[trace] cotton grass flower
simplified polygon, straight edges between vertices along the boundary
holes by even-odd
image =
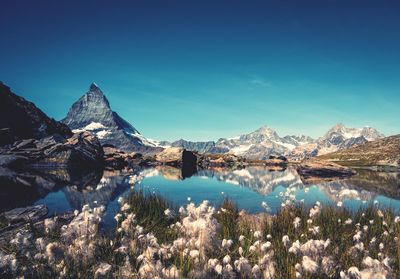
[[[302,266],[304,270],[305,271],[312,274],[316,272],[318,269],[318,264],[309,257],[307,256],[303,256],[302,262]]]
[[[290,240],[288,235],[284,235],[282,238],[282,241],[285,247],[286,246],[287,248],[288,244],[289,246]]]
[[[301,218],[297,217],[296,216],[293,222],[294,228],[296,229],[300,227]]]

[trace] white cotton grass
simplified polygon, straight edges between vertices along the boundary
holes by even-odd
[[[75,212],[70,223],[60,224],[58,220],[49,218],[43,222],[43,227],[49,231],[39,238],[30,233],[20,233],[15,235],[10,243],[21,255],[52,267],[57,276],[62,278],[71,271],[68,262],[63,262],[63,258],[76,259],[82,262],[95,262],[90,268],[90,276],[99,278],[120,276],[124,278],[235,278],[239,276],[250,278],[280,278],[289,269],[293,278],[323,277],[346,278],[396,278],[395,259],[394,251],[397,243],[399,216],[391,216],[384,211],[376,213],[379,218],[371,219],[370,213],[355,215],[347,213],[345,209],[332,208],[338,212],[329,223],[325,223],[326,211],[318,201],[309,211],[298,210],[284,200],[285,208],[282,213],[272,216],[262,213],[267,219],[256,218],[246,213],[240,213],[233,225],[233,229],[241,229],[232,234],[226,230],[224,220],[217,219],[228,216],[233,212],[231,207],[224,205],[218,215],[217,210],[206,201],[196,205],[190,202],[176,210],[172,207],[163,207],[160,212],[163,222],[168,222],[166,229],[173,234],[171,239],[162,239],[163,235],[153,231],[134,214],[135,205],[121,199],[120,210],[115,216],[117,223],[115,239],[106,239],[105,245],[122,258],[119,264],[102,260],[95,261],[98,242],[102,237],[98,230],[105,207],[92,208],[88,205]],[[17,274],[22,268],[18,258],[0,251],[0,269]],[[342,254],[356,258],[359,263],[349,268],[341,263]],[[295,192],[291,189],[282,193],[282,197],[291,202]],[[55,241],[51,238],[53,231],[60,231],[62,241]],[[242,218],[265,221],[249,225]],[[345,233],[348,237],[338,244],[338,233]],[[282,264],[291,263],[290,267],[276,264],[278,259]],[[34,247],[35,251],[30,254],[26,247]],[[338,255],[338,245],[343,245]],[[287,259],[282,260],[282,253]],[[175,262],[184,263],[176,266]],[[185,266],[191,268],[185,271]]]

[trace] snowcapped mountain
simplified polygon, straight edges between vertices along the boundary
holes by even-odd
[[[295,148],[289,155],[289,157],[295,160],[300,160],[318,155],[322,155],[360,145],[365,143],[369,141],[373,141],[384,137],[384,135],[375,129],[367,126],[362,128],[351,128],[345,127],[342,123],[338,123],[333,127],[323,136],[318,139],[313,143],[301,145]]]
[[[118,115],[116,112],[112,111],[108,100],[99,87],[94,83],[92,83],[88,91],[77,101],[71,107],[66,117],[61,121],[69,126],[73,132],[83,131],[83,130],[91,132],[97,136],[102,144],[111,144],[126,152],[139,151],[143,152],[157,146],[156,142],[145,137],[129,123]]]
[[[180,147],[184,148],[188,150],[196,151],[200,153],[225,153],[229,151],[229,149],[227,148],[221,147],[217,147],[215,142],[213,141],[199,142],[189,141],[182,139],[173,142],[169,142],[163,141],[159,142],[159,146],[163,146],[165,147],[169,146],[174,147]]]
[[[324,135],[316,140],[308,136],[302,135],[298,136],[292,135],[281,137],[272,129],[266,126],[260,128],[250,133],[231,138],[222,138],[217,141],[199,142],[195,142],[183,140],[172,142],[160,142],[160,145],[167,146],[182,147],[189,150],[197,151],[201,153],[231,153],[245,158],[257,160],[266,159],[271,155],[283,155],[293,160],[302,160],[302,159],[333,152],[345,149],[384,137],[385,136],[372,127],[355,128],[348,128],[341,124],[337,124]]]
[[[196,151],[202,153],[230,153],[250,159],[265,159],[272,155],[285,155],[298,146],[302,144],[313,142],[312,138],[305,136],[289,136],[281,137],[271,128],[264,126],[248,134],[243,134],[233,138],[221,138],[216,142],[212,141],[202,142],[195,142],[183,140],[179,140],[171,143],[167,142],[161,142],[163,146],[167,146],[182,147],[186,149]]]
[[[289,136],[281,137],[272,129],[266,126],[264,126],[253,132],[228,139],[221,139],[217,141],[216,146],[229,149],[230,152],[238,156],[242,156],[249,159],[266,159],[271,155],[285,155],[301,144],[313,142],[312,138],[305,136]]]

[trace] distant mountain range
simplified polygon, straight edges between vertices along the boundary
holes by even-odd
[[[72,105],[67,115],[60,123],[48,117],[33,104],[12,93],[8,87],[0,83],[0,104],[1,108],[0,127],[0,138],[4,143],[0,142],[0,145],[19,139],[38,138],[57,133],[66,136],[70,136],[71,132],[88,131],[95,135],[102,145],[112,145],[126,152],[155,153],[162,151],[165,147],[180,147],[201,153],[228,153],[254,160],[266,159],[271,155],[283,155],[293,160],[299,160],[347,149],[383,138],[383,134],[371,127],[355,128],[348,128],[340,123],[331,128],[325,135],[317,139],[304,135],[294,136],[296,135],[279,136],[276,131],[266,126],[260,128],[250,133],[231,138],[222,138],[216,141],[197,142],[182,139],[172,142],[151,140],[144,136],[128,122],[111,109],[110,103],[102,91],[95,83],[91,84],[88,91]]]
[[[376,129],[368,127],[360,128],[347,128],[342,124],[337,124],[332,128],[323,136],[315,140],[309,136],[301,135],[298,136],[292,135],[281,137],[272,129],[266,126],[248,134],[244,134],[233,138],[224,139],[220,139],[216,142],[211,141],[207,142],[193,142],[181,140],[170,143],[166,142],[161,142],[165,146],[183,147],[187,149],[205,153],[225,153],[229,152],[249,159],[266,159],[271,155],[283,155],[288,157],[293,160],[300,160],[355,146],[384,137],[384,135],[378,132]]]

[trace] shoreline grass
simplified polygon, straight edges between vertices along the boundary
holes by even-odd
[[[83,207],[82,212],[75,212],[75,219],[69,224],[58,224],[56,218],[50,218],[44,222],[42,230],[21,232],[12,239],[6,249],[0,249],[0,274],[2,278],[13,278],[19,276],[30,278],[153,278],[157,277],[164,278],[371,278],[376,275],[382,278],[398,278],[400,274],[400,217],[395,215],[391,209],[381,210],[372,205],[354,212],[335,206],[323,206],[317,202],[311,209],[300,205],[284,205],[276,215],[260,214],[256,216],[241,212],[232,200],[227,199],[216,209],[205,201],[198,205],[189,202],[185,207],[178,208],[158,194],[133,190],[126,200],[120,199],[121,210],[116,216],[118,224],[114,238],[101,234],[97,229],[104,209]]]

